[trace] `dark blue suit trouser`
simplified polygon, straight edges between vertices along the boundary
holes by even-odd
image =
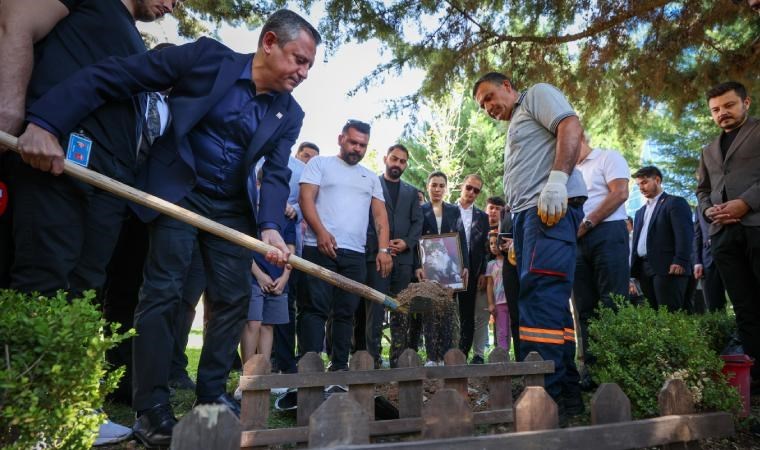
[[[579,376],[574,362],[575,352],[574,326],[569,304],[572,288],[576,257],[576,239],[577,229],[583,214],[581,206],[568,206],[567,213],[558,223],[551,227],[542,224],[535,207],[514,214],[514,239],[520,279],[519,287],[520,351],[522,360],[531,350],[539,353],[543,359],[554,361],[555,371],[545,377],[545,389],[556,400],[563,394],[568,395],[579,389]]]
[[[298,334],[299,350],[302,354],[322,351],[325,337],[325,327],[328,317],[332,317],[331,338],[332,344],[330,354],[332,370],[348,369],[348,361],[353,333],[354,314],[359,305],[360,297],[336,287],[312,275],[306,274],[306,285],[309,292],[309,300],[305,302],[303,314],[299,313]],[[337,249],[337,259],[334,260],[323,254],[314,246],[304,246],[303,257],[307,260],[361,283],[365,282],[366,274],[365,254],[345,249]]]
[[[590,319],[596,316],[595,310],[600,305],[611,308],[615,307],[611,297],[616,296],[628,297],[629,274],[628,263],[629,251],[628,234],[624,220],[601,222],[578,241],[577,248],[575,275],[573,286],[575,305],[578,311],[580,329],[584,354],[588,363],[589,361],[587,350],[588,344],[588,323]]]
[[[689,282],[689,276],[685,275],[661,275],[657,274],[648,259],[643,259],[641,266],[641,275],[639,280],[644,297],[648,299],[653,308],[664,306],[671,312],[683,309],[686,301],[686,295]]]
[[[199,363],[196,392],[199,401],[212,401],[225,392],[227,379],[245,321],[251,294],[251,272],[252,252],[239,246],[166,216],[161,215],[149,225],[150,247],[144,270],[144,281],[135,315],[137,335],[134,339],[134,379],[133,408],[138,411],[169,402],[168,382],[174,343],[176,311],[182,301],[187,273],[191,266],[194,246],[198,242],[206,275],[205,299],[209,304],[210,314]],[[255,230],[249,204],[246,198],[226,199],[211,198],[195,190],[178,203],[181,206],[246,234],[252,234]]]

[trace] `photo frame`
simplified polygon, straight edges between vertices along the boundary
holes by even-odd
[[[466,280],[462,280],[463,257],[460,244],[460,237],[458,233],[447,233],[434,235],[425,235],[420,238],[419,252],[421,268],[426,279],[438,283],[455,291],[466,291]]]

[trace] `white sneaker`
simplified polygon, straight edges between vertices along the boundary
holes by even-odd
[[[242,390],[240,386],[238,386],[234,392],[233,397],[234,399],[238,401],[242,401]]]
[[[287,392],[288,390],[288,388],[272,388],[270,391],[271,395],[275,395],[278,396],[283,394]]]
[[[106,419],[106,422],[100,426],[98,436],[94,442],[94,446],[100,446],[118,443],[126,440],[132,436],[132,429],[118,424]]]

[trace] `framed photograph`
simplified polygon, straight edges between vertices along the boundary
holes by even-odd
[[[466,281],[462,279],[463,257],[458,233],[421,236],[419,248],[421,266],[426,279],[437,282],[456,291],[462,291],[466,289]]]

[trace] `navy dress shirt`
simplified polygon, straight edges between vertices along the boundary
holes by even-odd
[[[196,188],[205,194],[218,198],[236,197],[245,195],[245,180],[247,173],[243,166],[247,148],[262,118],[265,114],[273,97],[269,94],[261,94],[257,95],[251,72],[252,59],[245,67],[240,76],[233,86],[190,132],[188,136],[194,154],[198,181]]]

